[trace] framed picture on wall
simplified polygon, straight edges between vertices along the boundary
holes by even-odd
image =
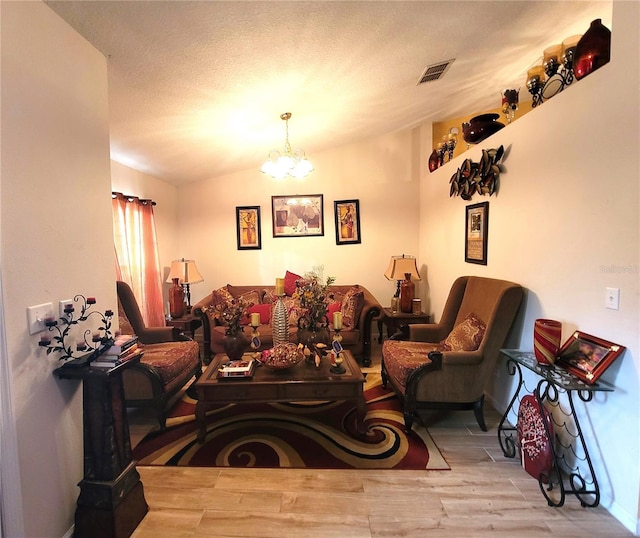
[[[260,206],[241,206],[236,208],[237,244],[238,250],[261,249],[261,229]]]
[[[273,237],[287,237],[324,236],[323,194],[313,194],[311,195],[272,196],[272,213]]]
[[[487,265],[488,214],[489,206],[488,201],[476,204],[466,206],[465,235],[465,262],[478,264]]]
[[[595,383],[598,379],[611,364],[626,348],[594,336],[576,330],[563,345],[559,352],[556,363],[577,377],[589,384]]]
[[[335,223],[336,233],[336,244],[340,245],[361,243],[359,200],[354,199],[352,200],[342,200],[334,202]]]

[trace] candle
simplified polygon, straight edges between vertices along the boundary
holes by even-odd
[[[333,321],[334,329],[337,330],[341,330],[342,328],[342,312],[336,311],[333,315]]]
[[[42,334],[40,338],[41,345],[47,345],[51,343],[51,338],[46,334]]]
[[[92,334],[92,340],[93,342],[97,342],[101,340],[101,338],[100,333],[96,332]]]
[[[89,304],[95,304],[96,302],[96,301],[95,297],[88,297],[86,301],[88,305]]]
[[[85,342],[81,340],[77,342],[76,350],[81,351],[85,350],[87,346]]]
[[[260,314],[256,312],[252,312],[250,318],[251,316],[251,321],[250,323],[252,327],[256,327],[260,325]]]
[[[284,295],[284,278],[276,278],[275,293],[278,297]]]

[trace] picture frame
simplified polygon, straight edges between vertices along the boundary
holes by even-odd
[[[324,236],[324,210],[322,194],[311,194],[309,195],[296,195],[272,196],[272,215],[273,237],[297,237]]]
[[[261,250],[261,223],[260,206],[236,206],[236,213],[237,243],[237,250]]]
[[[336,245],[357,244],[361,243],[360,212],[358,199],[352,199],[350,200],[340,200],[334,201]]]
[[[619,355],[626,349],[625,347],[585,333],[580,331],[575,331],[561,347],[555,363],[588,384],[594,384]]]
[[[465,262],[478,264],[487,265],[488,226],[489,202],[483,202],[466,206],[465,233]]]

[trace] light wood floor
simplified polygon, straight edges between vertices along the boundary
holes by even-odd
[[[517,462],[503,457],[497,438],[498,413],[487,408],[485,413],[489,432],[481,432],[470,411],[422,416],[433,438],[451,467],[451,471],[382,471],[186,468],[138,467],[150,511],[134,533],[133,538],[252,537],[354,538],[359,537],[422,537],[430,535],[445,537],[621,537],[633,536],[603,508],[582,508],[574,496],[568,497],[563,508],[549,508],[536,483]],[[138,421],[132,428],[138,438],[144,431],[144,422]],[[376,343],[373,369],[379,369],[379,347]]]

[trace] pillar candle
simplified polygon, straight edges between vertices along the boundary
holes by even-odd
[[[333,320],[334,330],[338,330],[342,329],[342,312],[336,311],[338,312],[334,312],[333,316]]]
[[[252,312],[250,318],[251,316],[251,320],[250,322],[251,326],[255,327],[259,325],[260,325],[260,314],[256,312]]]
[[[275,290],[275,294],[279,296],[284,295],[284,278],[277,278],[276,281]]]

